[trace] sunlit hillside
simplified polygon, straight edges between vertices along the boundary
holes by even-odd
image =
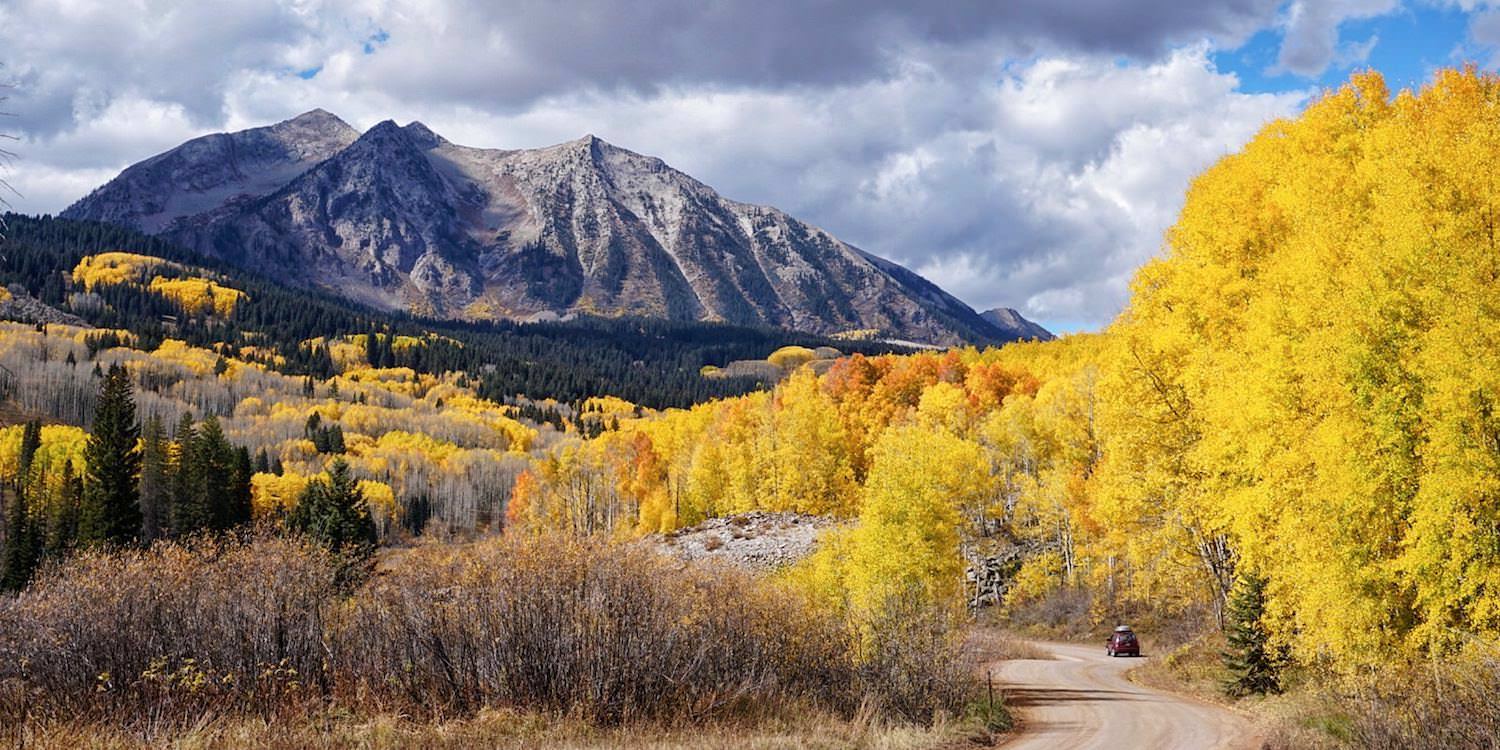
[[[1118,622],[1135,622],[1175,650],[1139,674],[1246,702],[1285,746],[1412,746],[1426,731],[1462,747],[1467,726],[1493,727],[1500,614],[1500,194],[1490,173],[1500,158],[1500,75],[1443,70],[1424,89],[1390,94],[1378,73],[1359,74],[1291,119],[1276,121],[1195,179],[1160,256],[1135,274],[1129,306],[1103,331],[1046,342],[897,354],[878,343],[846,356],[819,340],[747,340],[713,349],[711,332],[678,332],[679,353],[572,376],[567,362],[514,358],[500,374],[486,357],[519,338],[400,320],[383,324],[310,314],[293,329],[242,325],[270,291],[177,259],[123,251],[80,254],[66,275],[23,290],[97,322],[0,323],[0,384],[11,425],[0,429],[0,474],[17,527],[36,535],[18,597],[0,607],[1,715],[35,687],[51,721],[107,692],[101,723],[136,730],[132,712],[163,707],[181,729],[209,711],[159,684],[200,648],[231,668],[206,690],[226,703],[316,713],[315,699],[434,719],[497,705],[616,726],[697,711],[760,719],[789,704],[807,715],[920,727],[926,740],[988,735],[1009,725],[1002,700],[978,690],[965,642],[985,623],[1097,644]],[[167,570],[223,617],[103,661],[133,673],[121,685],[46,654],[52,637],[81,660],[109,650],[110,637],[78,624],[75,603],[96,595],[136,633],[156,627],[111,576],[147,576]],[[814,552],[764,575],[659,557],[662,535],[755,511],[822,517]],[[152,485],[137,460],[178,472],[201,452],[233,478],[220,495],[247,498],[249,516],[158,532],[178,540],[146,548],[138,517],[109,532],[106,486],[175,504],[205,491]],[[297,637],[250,653],[207,648],[264,626],[259,613],[280,607],[330,613],[294,622]],[[242,573],[267,582],[271,603],[224,594],[224,581]],[[569,399],[540,396],[550,378],[567,385]],[[286,563],[294,582],[269,573],[261,556]],[[651,366],[671,372],[668,385],[651,382]],[[99,460],[123,460],[111,481]]]

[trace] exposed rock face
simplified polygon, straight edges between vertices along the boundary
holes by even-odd
[[[1054,334],[1036,323],[1025,318],[1017,311],[1011,308],[995,308],[980,314],[987,321],[1004,332],[1007,338],[1017,340],[1029,340],[1048,341],[1055,338]]]
[[[709,519],[695,526],[650,539],[663,551],[689,561],[717,561],[752,570],[773,570],[799,561],[814,552],[821,533],[838,525],[836,521],[827,517],[760,511],[754,511],[736,516]]]
[[[30,295],[25,286],[14,284],[6,288],[0,296],[0,319],[35,324],[61,324],[86,328],[93,327],[77,316],[50,306]]]
[[[176,220],[208,212],[239,198],[267,195],[352,143],[360,134],[337,117],[322,110],[315,110],[275,125],[226,134],[214,134],[193,139],[176,148],[127,168],[122,174],[68,208],[62,216],[102,221],[156,234]]]
[[[927,343],[995,342],[1015,338],[942,290],[899,265],[876,258],[774,208],[734,202],[655,158],[627,151],[591,137],[533,151],[476,149],[450,143],[417,122],[401,128],[388,120],[360,135],[333,116],[317,110],[271,127],[200,138],[132,167],[64,212],[64,217],[102,220],[150,231],[291,283],[319,287],[380,307],[460,319],[531,318],[575,313],[624,314],[767,325],[824,334],[873,328],[891,337]]]

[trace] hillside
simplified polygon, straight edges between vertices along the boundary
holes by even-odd
[[[1014,340],[1023,341],[1033,340],[1042,341],[1048,341],[1055,338],[1054,334],[1040,325],[1023,317],[1017,310],[1010,308],[995,308],[982,312],[980,316],[1004,332]]]
[[[135,165],[65,210],[63,217],[97,220],[148,232],[282,282],[329,291],[375,308],[468,321],[557,319],[586,314],[771,326],[824,335],[871,329],[886,337],[932,344],[993,343],[1015,338],[936,286],[897,264],[871,255],[777,209],[732,201],[663,162],[590,137],[545,148],[526,150],[479,149],[453,144],[420,124],[381,123],[361,134],[321,109],[269,127],[199,138]]]
[[[1500,78],[1471,70],[1441,72],[1423,90],[1392,96],[1378,74],[1362,74],[1313,103],[1297,120],[1272,122],[1239,153],[1225,157],[1196,180],[1168,237],[1168,254],[1138,271],[1129,308],[1102,333],[992,349],[839,360],[823,375],[804,367],[773,389],[625,425],[536,470],[543,489],[523,508],[541,524],[580,501],[583,478],[629,471],[634,480],[609,497],[621,512],[591,511],[635,532],[669,532],[718,516],[756,510],[810,512],[850,518],[856,528],[807,574],[836,601],[878,601],[916,588],[941,602],[961,594],[959,551],[994,550],[1004,609],[1056,627],[1143,621],[1178,632],[1195,621],[1210,638],[1223,629],[1250,666],[1211,667],[1240,692],[1263,692],[1317,674],[1347,707],[1364,688],[1461,728],[1489,710],[1441,705],[1447,685],[1425,682],[1425,664],[1454,663],[1478,676],[1451,689],[1485,700],[1500,679],[1490,646],[1500,634],[1500,368],[1500,268],[1494,238],[1495,189],[1479,164],[1500,150],[1495,120]],[[1361,720],[1404,739],[1374,746],[1412,747],[1425,728],[1404,718],[1364,715]],[[1390,662],[1408,653],[1420,655],[1404,677]],[[1357,675],[1393,681],[1370,688]]]
[[[11,215],[6,216],[7,236],[0,258],[0,285],[18,284],[43,303],[101,328],[129,330],[148,349],[171,337],[202,347],[218,346],[288,374],[329,377],[341,369],[327,343],[377,330],[392,339],[424,339],[425,346],[376,351],[377,364],[410,367],[425,374],[468,373],[482,394],[499,402],[519,397],[574,402],[593,396],[615,396],[649,407],[682,406],[759,387],[756,378],[703,378],[700,370],[740,360],[763,358],[787,344],[814,347],[836,344],[845,352],[891,351],[895,347],[877,342],[831,342],[820,337],[770,329],[644,319],[579,317],[573,321],[529,324],[438,321],[374,309],[292,287],[212,258],[205,258],[160,239],[97,223]],[[104,279],[97,285],[75,278],[75,270],[84,257],[118,251],[172,262],[154,265],[149,274]],[[182,294],[196,277],[242,294],[243,299],[221,314],[183,309]]]

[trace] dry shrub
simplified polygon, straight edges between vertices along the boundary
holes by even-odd
[[[1011,626],[1025,632],[1067,639],[1076,639],[1091,635],[1094,629],[1094,623],[1090,615],[1093,599],[1091,592],[1085,588],[1066,587],[1052,590],[1037,598],[1008,606],[1007,619]]]
[[[972,665],[964,659],[953,614],[942,609],[920,604],[920,597],[893,597],[882,611],[867,624],[867,637],[862,640],[859,662],[859,676],[863,693],[884,711],[912,721],[926,722],[964,705],[974,690]]]
[[[1348,747],[1375,750],[1459,750],[1500,748],[1500,658],[1493,653],[1469,653],[1436,661],[1415,660],[1386,666],[1358,676],[1341,678],[1325,673],[1305,675],[1306,687],[1268,703],[1275,718],[1267,734],[1266,748],[1277,750],[1340,750]]]
[[[1351,738],[1357,746],[1377,750],[1444,748],[1500,748],[1500,658],[1490,655],[1458,657],[1455,661],[1414,664],[1395,675],[1384,675],[1346,697],[1343,703],[1350,717],[1348,729]]]
[[[334,592],[335,566],[326,554],[305,542],[265,537],[249,544],[203,540],[184,545],[160,544],[147,551],[82,554],[44,573],[34,585],[15,599],[0,599],[0,724],[21,716],[46,717],[124,716],[148,724],[230,703],[242,711],[268,710],[316,685],[325,655],[322,614]]]
[[[326,711],[381,712],[439,722],[496,707],[573,718],[598,726],[638,721],[715,722],[771,717],[791,707],[854,717],[862,706],[886,716],[925,721],[962,707],[970,685],[945,618],[919,609],[894,610],[873,627],[879,638],[858,648],[846,622],[780,585],[736,570],[687,565],[638,546],[560,536],[500,538],[460,545],[426,545],[387,554],[371,578],[352,591],[337,584],[338,562],[315,546],[281,538],[157,545],[151,549],[85,554],[48,571],[20,597],[0,600],[0,737],[26,737],[27,727],[114,726],[153,742],[206,722],[257,716],[268,722],[295,722]]]
[[[814,611],[799,598],[734,571],[686,566],[641,548],[604,545],[560,535],[543,539],[516,537],[480,542],[455,555],[440,552],[371,583],[339,616],[332,628],[336,682],[364,703],[372,701],[413,713],[462,713],[486,704],[575,713],[600,723],[669,716],[691,719],[799,698],[818,698],[844,709],[856,703],[846,641],[839,623]]]

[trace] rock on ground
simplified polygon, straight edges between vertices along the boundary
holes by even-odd
[[[709,519],[697,525],[654,537],[655,543],[665,552],[689,561],[718,561],[753,570],[770,570],[797,562],[813,552],[822,533],[840,524],[835,519],[794,513],[779,513],[754,511],[734,516]]]

